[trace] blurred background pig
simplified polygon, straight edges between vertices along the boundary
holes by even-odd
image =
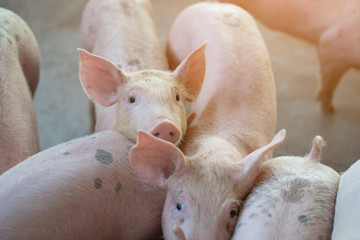
[[[93,55],[88,54],[84,51],[80,51],[80,78],[85,91],[96,103],[96,120],[95,131],[116,130],[135,142],[137,129],[143,129],[165,140],[178,144],[186,131],[186,113],[183,101],[193,101],[197,96],[200,90],[205,72],[203,67],[202,50],[190,55],[179,68],[172,73],[168,72],[167,60],[154,23],[151,5],[148,0],[91,0],[84,10],[81,28],[82,36],[82,45],[88,50],[111,61],[113,64]],[[144,69],[156,69],[140,71]]]
[[[323,139],[318,135],[314,140],[312,148],[308,156],[302,157],[292,157],[288,156],[271,159],[262,164],[260,171],[253,189],[245,201],[236,226],[236,230],[232,239],[236,240],[245,239],[253,240],[262,239],[296,239],[300,240],[311,239],[330,239],[332,230],[336,196],[337,192],[340,175],[331,168],[320,163],[320,159]]]
[[[37,128],[37,123],[32,98],[38,85],[40,69],[40,56],[37,42],[29,26],[18,15],[10,11],[0,7],[0,174],[28,157],[36,153],[40,150]]]
[[[351,68],[360,68],[360,54],[355,50],[360,48],[360,2],[357,0],[340,0],[320,1],[304,0],[306,1],[289,0],[278,0],[274,1],[262,0],[220,0],[220,2],[227,2],[236,4],[243,7],[270,28],[288,33],[318,45],[318,57],[320,65],[321,82],[318,97],[322,104],[322,109],[326,112],[333,112],[332,98],[336,87],[344,73]]]
[[[166,239],[230,239],[236,222],[239,208],[239,202],[248,192],[257,173],[259,164],[268,158],[272,151],[285,138],[285,132],[281,131],[271,142],[275,132],[276,116],[276,102],[274,81],[270,63],[266,48],[254,21],[250,15],[235,5],[204,2],[192,5],[181,12],[176,19],[170,31],[167,50],[170,66],[175,67],[202,42],[207,41],[206,52],[207,56],[205,81],[198,98],[190,104],[190,108],[196,115],[189,126],[184,142],[180,147],[184,155],[175,147],[141,132],[136,146],[131,150],[130,159],[137,174],[147,183],[153,186],[168,187],[168,192],[162,219],[163,232]]]

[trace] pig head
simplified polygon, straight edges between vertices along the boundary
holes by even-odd
[[[197,153],[190,156],[184,156],[180,150],[172,144],[154,137],[143,131],[138,131],[138,142],[131,150],[130,157],[133,168],[139,177],[146,183],[152,186],[168,188],[162,219],[163,234],[166,239],[230,239],[236,223],[239,212],[241,201],[248,192],[258,172],[261,162],[265,160],[265,155],[284,140],[286,131],[282,129],[273,139],[270,143],[243,158],[233,145],[216,136],[209,136],[204,139]]]
[[[137,130],[141,129],[149,132],[153,135],[178,145],[186,131],[187,126],[186,121],[185,101],[193,101],[200,92],[205,74],[205,44],[195,50],[172,72],[152,70],[146,70],[135,72],[126,72],[120,69],[108,60],[90,53],[85,50],[79,49],[80,61],[80,80],[85,91],[91,99],[105,107],[113,107],[116,112],[117,119],[111,129],[123,134],[132,141],[136,141]]]

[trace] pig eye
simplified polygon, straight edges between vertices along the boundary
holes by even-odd
[[[176,96],[176,101],[178,101],[179,103],[180,99],[180,95],[178,93]]]
[[[135,96],[130,96],[128,99],[129,102],[131,103],[135,103],[136,99]]]
[[[232,209],[230,212],[230,218],[233,218],[237,216],[238,214],[238,210],[236,209]]]
[[[176,208],[179,212],[180,211],[183,209],[183,204],[181,203],[177,203]]]

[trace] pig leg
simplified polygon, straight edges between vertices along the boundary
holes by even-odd
[[[320,64],[321,82],[321,86],[317,97],[321,102],[323,111],[332,113],[334,110],[332,103],[332,98],[337,85],[340,80],[342,75],[351,67],[360,67],[360,57],[356,49],[359,49],[360,45],[360,27],[356,25],[360,17],[354,17],[344,20],[323,33],[319,41],[318,54]]]
[[[14,13],[5,9],[0,8],[0,137],[0,174],[28,157],[38,152],[40,148],[39,144],[36,119],[35,113],[32,101],[32,96],[35,92],[39,76],[39,50],[35,39],[27,24]]]

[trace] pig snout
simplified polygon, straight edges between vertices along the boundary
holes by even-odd
[[[154,125],[150,131],[151,134],[159,138],[172,143],[175,144],[177,143],[181,135],[181,133],[179,129],[175,126],[176,125],[169,120],[165,119],[163,120],[161,120]]]

